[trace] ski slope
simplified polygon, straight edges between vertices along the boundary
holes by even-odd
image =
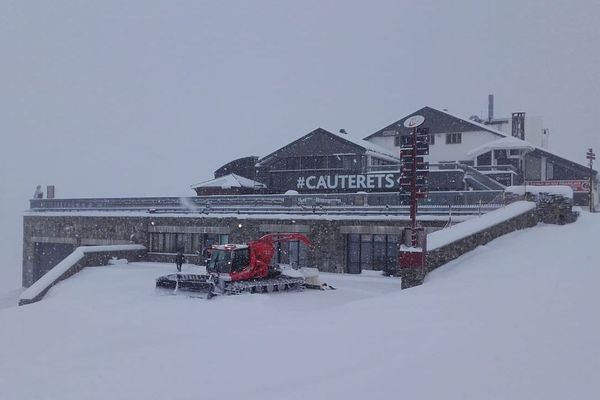
[[[88,269],[54,287],[43,301],[29,306],[0,309],[0,397],[8,399],[320,399],[600,399],[600,321],[598,316],[600,269],[597,250],[600,215],[583,214],[577,223],[565,226],[542,225],[497,239],[431,273],[423,286],[400,292],[398,280],[371,273],[359,276],[323,274],[322,279],[339,288],[333,291],[219,297],[209,301],[181,296],[159,296],[154,291],[154,277],[175,270],[173,265],[140,263]]]

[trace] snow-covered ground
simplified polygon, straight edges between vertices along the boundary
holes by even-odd
[[[481,247],[430,274],[425,285],[400,292],[398,279],[369,274],[358,276],[323,274],[323,280],[339,288],[333,291],[218,297],[210,301],[182,296],[161,296],[154,292],[154,277],[174,270],[174,266],[142,263],[88,269],[54,287],[43,301],[29,306],[0,309],[0,397],[8,399],[322,399],[600,399],[600,322],[598,316],[600,269],[596,247],[600,215],[583,214],[577,223],[565,226],[544,225],[510,234]]]

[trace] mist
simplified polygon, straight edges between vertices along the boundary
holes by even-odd
[[[600,96],[597,67],[600,63],[600,40],[596,32],[600,6],[597,1],[559,2],[533,1],[305,1],[299,2],[253,1],[206,2],[202,1],[32,1],[0,1],[0,185],[0,289],[20,286],[22,218],[36,185],[56,184],[57,197],[193,196],[190,185],[211,178],[214,170],[234,158],[251,155],[263,156],[318,127],[337,132],[341,127],[357,138],[364,137],[425,105],[446,109],[460,115],[486,114],[488,93],[496,94],[496,116],[507,116],[515,110],[543,116],[550,133],[551,151],[583,164],[587,147],[600,148],[595,119]]]

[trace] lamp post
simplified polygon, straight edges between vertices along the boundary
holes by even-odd
[[[593,195],[593,162],[595,159],[595,153],[594,153],[592,148],[589,148],[586,154],[586,157],[589,161],[590,174],[589,177],[589,202],[590,212],[594,212]]]

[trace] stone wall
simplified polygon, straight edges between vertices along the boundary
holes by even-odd
[[[487,229],[461,239],[427,253],[427,270],[431,271],[450,261],[455,259],[466,253],[499,237],[511,232],[535,226],[538,221],[535,209],[493,226]]]
[[[346,239],[348,234],[398,234],[410,223],[402,219],[385,217],[357,219],[332,218],[300,219],[286,218],[266,219],[245,216],[233,217],[211,217],[185,216],[169,217],[151,214],[140,216],[114,216],[46,215],[40,212],[38,216],[32,213],[24,217],[23,264],[23,286],[30,287],[41,273],[35,259],[36,243],[61,243],[74,248],[84,245],[108,245],[138,243],[150,249],[150,233],[157,227],[178,231],[203,228],[216,229],[228,234],[230,243],[245,243],[269,233],[302,233],[308,236],[314,246],[308,254],[308,263],[325,272],[345,272],[347,267],[347,246]],[[549,223],[560,223],[571,222],[576,216],[562,198],[554,198],[538,204],[537,208],[497,224],[477,233],[430,251],[427,259],[429,272],[477,247],[505,234],[536,225],[539,220]],[[88,265],[104,265],[113,254],[91,254],[74,267],[71,274]],[[137,260],[164,262],[172,263],[175,255],[149,252],[133,257]],[[427,221],[423,223],[429,233],[440,229],[447,221]],[[199,263],[197,255],[186,255],[188,263]]]
[[[536,201],[536,208],[530,211],[490,227],[487,229],[466,237],[444,246],[428,252],[427,257],[427,270],[431,271],[460,256],[503,235],[519,230],[535,226],[538,222],[554,224],[562,224],[574,222],[577,218],[577,213],[572,211],[572,200],[559,195],[547,195],[543,196],[530,197],[527,199]],[[515,201],[523,199],[522,197],[514,197],[509,201]]]
[[[135,243],[141,244],[150,250],[150,231],[157,226],[177,229],[218,228],[229,235],[230,243],[243,243],[257,239],[267,233],[303,233],[313,242],[314,247],[308,256],[310,265],[318,266],[321,271],[342,273],[346,270],[346,234],[351,233],[376,234],[391,234],[398,233],[410,223],[405,219],[383,216],[358,219],[330,218],[318,216],[313,219],[278,218],[274,219],[241,216],[237,217],[203,217],[182,215],[175,217],[148,214],[143,216],[88,216],[68,215],[52,216],[41,213],[24,216],[23,258],[23,286],[29,287],[40,273],[35,258],[35,243],[65,243],[75,248],[82,245],[103,245]],[[174,254],[148,252],[145,256],[144,260],[170,263],[174,262]],[[427,221],[423,223],[429,231],[438,230],[446,224],[445,220]],[[186,262],[196,263],[200,261],[196,255],[186,255]]]
[[[28,215],[23,218],[23,254],[22,283],[25,288],[32,285],[38,275],[37,270],[39,266],[35,266],[35,243],[59,243],[72,246],[70,252],[81,246],[129,244],[133,242],[146,245],[147,222],[142,218],[93,217],[71,216],[48,216],[41,213],[38,215]]]

